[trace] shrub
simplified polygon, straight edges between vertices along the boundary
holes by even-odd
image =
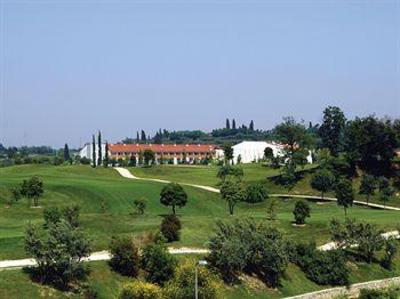
[[[309,279],[320,285],[347,285],[349,281],[349,272],[344,255],[341,250],[320,251],[315,248],[315,244],[303,245],[305,244],[296,246],[296,255],[295,262],[306,274]]]
[[[163,218],[163,220],[161,224],[160,230],[163,236],[166,238],[167,242],[169,242],[178,241],[180,236],[181,223],[178,217],[174,215],[168,215]]]
[[[293,211],[294,216],[296,224],[302,225],[300,224],[305,224],[305,221],[306,217],[310,217],[310,212],[311,210],[307,202],[306,202],[302,200],[296,202],[295,207]]]
[[[389,270],[393,269],[392,268],[393,261],[398,250],[396,240],[392,239],[388,239],[385,243],[386,243],[385,248],[385,255],[381,263],[383,267]]]
[[[110,244],[110,252],[112,257],[109,263],[113,270],[123,275],[132,277],[136,277],[138,274],[140,263],[140,261],[138,249],[135,245],[133,239],[130,237],[113,237]]]
[[[397,299],[400,294],[399,290],[393,289],[385,290],[365,289],[361,289],[358,299]]]
[[[184,299],[193,297],[195,280],[194,273],[195,273],[196,261],[192,260],[186,260],[185,262],[181,263],[177,268],[173,279],[167,283],[163,291],[164,293],[164,298],[169,299]],[[198,286],[199,298],[208,299],[217,298],[222,286],[222,283],[218,277],[207,268],[201,265],[198,269]]]
[[[133,282],[131,282],[124,285],[120,294],[119,298],[122,299],[158,299],[162,297],[162,295],[160,287],[156,285],[149,283],[136,280]]]
[[[134,203],[135,209],[137,213],[137,214],[142,215],[143,215],[146,208],[147,202],[146,204],[146,200],[142,199],[137,199],[133,201],[135,202]]]
[[[146,272],[145,276],[148,281],[162,285],[171,278],[173,277],[174,272],[176,264],[177,263],[175,259],[167,250],[162,244],[151,244],[144,247],[142,253],[141,263],[142,267]]]
[[[248,202],[249,203],[256,203],[263,202],[267,197],[268,199],[268,195],[265,188],[263,184],[259,183],[253,183],[246,187],[244,201]]]

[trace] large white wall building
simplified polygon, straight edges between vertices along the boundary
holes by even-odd
[[[264,158],[264,151],[267,147],[271,148],[275,157],[284,155],[283,145],[274,142],[254,141],[244,141],[240,143],[233,146],[233,160],[236,165],[239,155],[240,157],[241,163],[248,163],[257,162]],[[312,163],[312,158],[311,153],[307,156],[308,163]]]
[[[86,143],[83,147],[79,152],[79,155],[82,159],[82,157],[86,157],[87,159],[92,160],[92,143]],[[96,160],[97,162],[99,147],[97,143],[96,142],[95,147]],[[103,158],[104,158],[105,148],[105,143],[104,143],[101,145]]]

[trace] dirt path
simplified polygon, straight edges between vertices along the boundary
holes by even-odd
[[[113,168],[123,177],[130,179],[159,182],[160,183],[165,183],[167,184],[172,182],[170,181],[160,179],[150,178],[140,178],[133,175],[128,169],[120,167]],[[323,198],[319,196],[305,195],[278,194],[271,194],[268,196],[275,197],[281,197],[298,198],[318,200],[329,201],[337,201],[337,199],[333,197],[325,197]],[[396,211],[400,211],[400,207],[386,206],[379,204],[369,203],[362,201],[354,200],[354,204],[366,206],[373,208],[379,209],[383,209]],[[210,186],[191,184],[183,183],[179,183],[182,185],[189,186],[202,189],[207,191],[216,193],[220,193],[220,190],[216,188]]]

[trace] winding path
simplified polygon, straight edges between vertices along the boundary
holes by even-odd
[[[133,175],[128,169],[120,167],[113,168],[123,177],[130,179],[142,180],[147,181],[152,181],[166,184],[171,183],[171,181],[153,178],[140,178]],[[269,196],[274,197],[281,197],[298,198],[318,200],[329,201],[337,201],[337,199],[333,197],[325,197],[309,195],[302,195],[280,194],[269,194]],[[372,208],[381,209],[391,210],[396,211],[400,211],[400,207],[396,207],[372,203],[368,203],[363,201],[356,200],[352,203],[359,205],[367,206]],[[220,193],[219,189],[209,186],[193,184],[183,183],[179,183],[182,185],[189,186],[202,189],[207,191],[216,193]]]

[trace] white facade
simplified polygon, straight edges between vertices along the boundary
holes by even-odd
[[[283,145],[274,142],[254,141],[244,141],[240,143],[233,146],[233,160],[236,165],[239,155],[240,157],[241,163],[248,163],[257,162],[264,158],[264,150],[268,147],[272,149],[274,157],[279,156],[284,156]],[[307,158],[308,163],[312,163],[311,151]]]
[[[92,143],[86,143],[83,148],[79,151],[79,155],[82,159],[83,156],[92,161]],[[99,147],[97,143],[95,144],[95,148],[96,162],[98,159],[98,155]],[[104,159],[105,153],[105,143],[103,143],[102,145],[101,143],[102,155]]]

